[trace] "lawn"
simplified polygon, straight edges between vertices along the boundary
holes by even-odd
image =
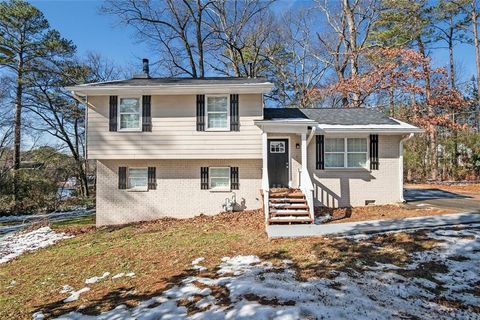
[[[100,314],[122,304],[132,307],[144,301],[185,284],[184,280],[199,276],[205,279],[219,279],[218,271],[225,267],[225,257],[255,255],[263,263],[272,263],[268,266],[257,263],[249,269],[245,267],[243,277],[254,277],[257,282],[264,282],[273,277],[280,277],[284,287],[308,290],[304,285],[323,286],[330,298],[336,293],[354,297],[362,293],[347,292],[349,287],[363,286],[352,279],[364,279],[359,275],[367,275],[381,267],[383,274],[395,274],[408,282],[421,278],[425,284],[420,288],[429,292],[419,299],[446,314],[469,315],[480,318],[479,307],[468,303],[480,299],[479,270],[469,270],[476,273],[476,280],[468,279],[469,291],[451,294],[453,265],[433,259],[418,262],[419,256],[436,256],[436,250],[445,250],[444,245],[450,240],[425,232],[383,234],[363,239],[343,238],[316,238],[268,240],[264,231],[263,218],[261,212],[246,212],[181,220],[167,219],[121,227],[94,229],[92,218],[80,218],[73,221],[57,223],[52,226],[56,231],[76,235],[50,247],[26,254],[0,266],[0,319],[31,319],[33,313],[40,311],[48,318],[79,310],[83,314]],[[264,307],[293,307],[294,301],[269,297],[265,288],[252,286],[252,292],[243,292],[240,299]],[[236,278],[232,278],[229,286],[216,283],[208,288],[221,307],[232,303]],[[480,226],[473,232],[460,228],[451,232],[458,234],[454,241],[467,241],[478,257]],[[472,262],[470,256],[455,250],[447,253],[447,258],[465,268]],[[90,290],[82,293],[77,301],[63,303],[70,294],[61,291],[66,284],[77,290],[88,286]],[[196,295],[179,302],[190,316],[203,310],[191,304],[199,299]],[[393,312],[413,318],[408,304],[410,300],[406,299]],[[109,272],[110,276],[93,284],[85,285],[85,280]],[[192,269],[192,261],[200,257],[206,258],[200,263],[207,269],[202,271]],[[132,273],[136,275],[112,279],[111,275]],[[384,294],[380,289],[370,295]],[[160,301],[148,308],[159,307]],[[419,304],[417,297],[412,303]],[[469,299],[460,298],[469,294]],[[350,303],[345,303],[346,311]]]

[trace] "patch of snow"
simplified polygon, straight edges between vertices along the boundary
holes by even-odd
[[[204,277],[190,276],[158,296],[149,299],[132,308],[122,305],[96,316],[88,316],[76,311],[63,315],[59,319],[98,320],[113,319],[117,320],[128,319],[250,319],[352,319],[356,320],[414,318],[443,320],[450,319],[480,319],[480,314],[476,313],[470,308],[480,305],[480,298],[467,291],[476,285],[480,276],[480,228],[469,228],[460,230],[442,229],[428,231],[427,236],[443,241],[441,245],[430,250],[414,253],[411,262],[401,267],[395,265],[378,263],[374,266],[347,272],[336,272],[336,278],[313,278],[307,281],[300,281],[291,261],[285,259],[282,265],[275,266],[268,262],[263,262],[256,256],[223,257],[215,277]],[[424,267],[422,263],[440,263],[446,266],[444,272],[430,273],[434,279],[420,278],[421,273],[411,278],[407,277],[408,272]],[[462,308],[446,307],[438,303],[439,298],[463,302]],[[185,301],[192,302],[200,310],[189,311],[185,305]],[[219,293],[227,294],[226,300],[216,298]],[[445,291],[436,290],[440,285]]]
[[[113,276],[112,275],[112,279],[117,279],[125,276],[125,273],[119,273]]]
[[[0,264],[4,263],[17,257],[26,252],[34,251],[38,249],[47,247],[61,240],[73,237],[62,233],[58,233],[54,231],[49,227],[44,227],[28,232],[23,232],[11,234],[6,236],[0,240]]]
[[[200,271],[204,271],[208,269],[204,266],[198,265],[206,259],[204,257],[200,257],[198,258],[193,260],[192,263],[192,269],[195,270]]]
[[[61,288],[63,289],[59,292],[62,293],[68,293],[73,291],[73,288],[69,285],[65,285]]]
[[[76,291],[72,291],[70,292],[70,296],[63,300],[64,303],[67,303],[75,301],[79,299],[80,295],[81,294],[85,292],[91,291],[89,287],[85,287],[81,289]]]
[[[110,272],[105,272],[100,276],[95,276],[86,280],[85,281],[86,284],[93,284],[98,282],[99,281],[104,279],[110,275]]]

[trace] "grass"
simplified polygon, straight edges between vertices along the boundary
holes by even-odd
[[[377,262],[389,263],[401,266],[408,262],[412,253],[433,248],[438,242],[428,238],[421,232],[409,234],[401,233],[378,235],[366,241],[358,241],[336,238],[313,238],[268,240],[265,233],[262,212],[255,211],[207,217],[203,216],[185,220],[165,219],[154,222],[118,227],[94,229],[91,217],[79,218],[66,222],[55,223],[52,228],[77,235],[53,246],[27,254],[0,266],[0,319],[30,319],[33,312],[42,310],[47,317],[75,310],[83,304],[83,313],[94,314],[120,304],[135,305],[144,300],[157,295],[191,273],[191,261],[199,257],[205,257],[204,264],[211,272],[224,256],[256,254],[262,259],[277,263],[283,259],[291,259],[298,271],[299,278],[324,277],[334,278],[337,271],[361,270],[368,265],[373,265]],[[137,275],[132,278],[109,279],[91,286],[92,290],[81,295],[78,301],[66,304],[61,301],[67,297],[59,292],[63,286],[68,284],[77,290],[86,286],[85,279],[101,274],[106,271],[112,274],[123,272],[133,272]]]

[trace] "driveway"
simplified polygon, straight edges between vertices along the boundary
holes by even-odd
[[[430,207],[449,209],[455,212],[476,212],[480,213],[480,195],[474,194],[451,192],[439,189],[432,188],[428,189],[422,188],[409,187],[404,189],[404,197],[406,201],[405,205],[413,208]]]

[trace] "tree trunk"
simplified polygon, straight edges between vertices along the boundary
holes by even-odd
[[[480,51],[478,35],[478,26],[477,13],[476,0],[472,0],[472,10],[471,14],[472,22],[473,33],[473,37],[475,52],[476,65],[477,77],[477,87],[479,91],[480,89]],[[477,98],[480,103],[480,94]]]
[[[455,71],[454,50],[453,43],[454,23],[452,15],[449,21],[450,22],[449,27],[448,47],[449,53],[450,75],[450,80],[451,88],[454,89],[456,88],[455,77]],[[452,169],[452,180],[456,180],[457,176],[458,166],[458,162],[457,158],[458,154],[458,137],[457,130],[454,129],[453,135],[454,141],[454,147],[452,161],[453,168]],[[453,110],[453,121],[455,124],[456,120],[455,110]]]
[[[18,208],[18,203],[19,197],[18,193],[19,191],[18,170],[20,169],[21,155],[21,121],[22,107],[23,85],[23,56],[24,55],[20,54],[17,68],[16,94],[15,103],[14,135],[14,151],[13,156],[14,160],[13,175],[13,193],[15,204],[15,210],[19,209]]]
[[[199,58],[198,56],[199,71],[199,75],[201,79],[205,76],[204,67],[204,54],[203,49],[202,28],[202,11],[203,9],[201,8],[202,4],[201,4],[200,0],[197,0],[197,13],[198,15],[196,23],[196,37],[198,52]]]
[[[349,31],[349,37],[350,53],[349,53],[351,69],[351,76],[355,78],[358,74],[358,63],[357,33],[354,14],[350,6],[349,0],[343,0],[343,8],[346,18]],[[352,98],[354,107],[360,107],[360,99],[358,93],[353,93]]]
[[[437,143],[437,135],[436,128],[434,124],[429,124],[428,137],[429,135],[429,146],[431,173],[431,180],[438,180],[438,166]],[[428,61],[423,61],[423,71],[425,75],[425,93],[428,118],[434,119],[435,114],[431,104],[431,81],[430,70]],[[419,51],[423,58],[427,58],[424,44],[422,39],[419,37],[417,41],[419,47]]]

